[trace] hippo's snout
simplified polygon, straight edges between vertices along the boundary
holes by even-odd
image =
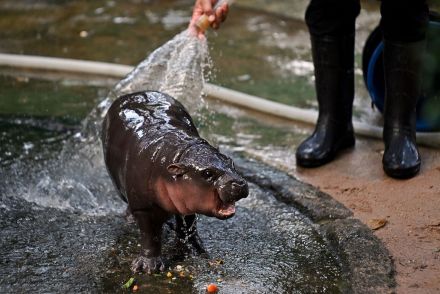
[[[248,196],[249,190],[247,182],[241,178],[226,176],[223,182],[219,187],[219,196],[223,202],[228,203],[233,203],[239,200]]]
[[[231,186],[231,194],[235,201],[237,201],[248,196],[249,189],[246,181],[242,179],[240,179],[232,181]]]

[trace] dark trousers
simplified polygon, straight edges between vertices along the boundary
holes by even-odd
[[[381,0],[381,12],[382,18],[380,23],[385,40],[401,42],[412,42],[419,41],[425,38],[428,21],[428,6],[425,0]],[[360,11],[360,0],[311,0],[306,12],[305,18],[310,32],[314,37],[328,36],[332,36],[336,37],[354,34],[355,30],[355,21]]]

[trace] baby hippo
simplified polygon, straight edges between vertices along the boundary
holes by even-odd
[[[176,218],[176,234],[179,240],[184,240],[198,253],[203,253],[204,249],[196,229],[196,213],[223,219],[227,219],[235,214],[235,201],[248,196],[248,184],[236,171],[232,160],[221,153],[200,137],[190,116],[181,103],[166,94],[158,92],[146,91],[126,95],[119,98],[110,106],[103,123],[102,140],[106,167],[123,200],[128,203],[128,210],[135,218],[141,233],[142,253],[132,262],[132,271],[137,272],[144,271],[148,273],[159,270],[164,271],[164,266],[161,256],[161,236],[163,224],[174,215]]]

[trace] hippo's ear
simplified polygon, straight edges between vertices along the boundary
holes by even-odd
[[[175,164],[170,164],[167,168],[168,171],[171,175],[176,176],[180,176],[186,173],[187,171],[187,169],[185,165],[180,163],[173,163]]]

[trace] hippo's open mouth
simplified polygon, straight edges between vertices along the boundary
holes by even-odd
[[[216,194],[218,202],[217,209],[216,217],[219,218],[224,219],[232,217],[235,213],[236,210],[235,205],[235,201],[226,203],[221,199],[219,193],[218,195],[218,191]]]
[[[226,217],[232,217],[235,213],[236,209],[235,208],[235,202],[233,203],[222,203],[222,204],[218,210],[218,212],[221,216]]]

